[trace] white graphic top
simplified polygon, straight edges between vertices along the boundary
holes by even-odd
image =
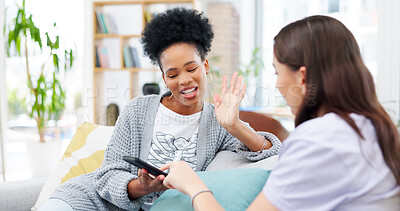
[[[164,105],[160,104],[156,117],[155,122],[153,137],[147,162],[159,168],[160,167],[169,162],[174,161],[183,160],[189,164],[192,169],[196,170],[197,160],[196,153],[198,129],[200,122],[201,112],[190,115],[181,115],[174,112],[165,107]]]

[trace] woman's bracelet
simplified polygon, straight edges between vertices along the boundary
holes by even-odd
[[[212,191],[208,189],[204,190],[202,190],[193,195],[192,199],[191,197],[191,203],[193,208],[194,206],[193,205],[193,201],[197,195],[198,195],[205,192],[209,192],[213,195]]]

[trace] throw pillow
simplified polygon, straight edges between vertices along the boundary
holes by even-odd
[[[101,126],[85,122],[80,125],[77,129],[61,160],[48,179],[41,191],[38,199],[32,210],[38,210],[48,199],[57,186],[70,179],[77,176],[91,172],[100,167],[104,157],[104,153],[113,132],[113,127]]]
[[[198,175],[213,193],[215,198],[225,210],[245,210],[252,202],[261,191],[269,175],[270,171],[268,170],[256,168],[242,168],[240,169],[233,169],[213,171],[197,172]],[[150,211],[184,211],[193,210],[191,203],[191,199],[186,195],[174,189],[169,189],[162,194],[156,201],[151,208]]]

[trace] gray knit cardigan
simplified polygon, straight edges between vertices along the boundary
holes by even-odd
[[[127,186],[130,181],[137,178],[137,168],[123,160],[122,156],[128,156],[139,157],[144,160],[147,160],[151,144],[155,119],[160,102],[162,96],[156,95],[138,97],[130,101],[118,119],[110,141],[106,149],[104,160],[102,166],[93,172],[70,179],[58,187],[53,193],[51,197],[63,200],[73,207],[76,210],[139,210],[140,206],[144,203],[152,200],[156,193],[152,193],[134,200],[129,199],[127,191]],[[272,142],[273,146],[269,149],[261,152],[252,152],[236,138],[230,134],[217,122],[214,111],[214,106],[208,103],[204,103],[204,105],[199,127],[197,149],[197,169],[203,172],[219,151],[224,150],[234,151],[253,161],[259,160],[278,154],[282,143],[273,135],[265,132],[257,132]]]

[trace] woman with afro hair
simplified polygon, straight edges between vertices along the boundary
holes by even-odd
[[[234,73],[228,88],[226,76],[223,80],[222,94],[214,96],[215,106],[204,101],[209,71],[209,65],[206,55],[210,50],[213,33],[209,20],[201,13],[193,9],[175,8],[158,15],[144,28],[142,42],[145,54],[160,68],[163,79],[169,91],[163,95],[153,95],[136,98],[129,102],[117,122],[111,139],[106,151],[102,166],[94,172],[73,178],[58,187],[42,210],[53,209],[58,206],[57,210],[64,206],[70,210],[130,210],[149,209],[150,205],[168,188],[163,185],[164,176],[160,175],[156,177],[150,176],[145,169],[140,169],[123,160],[123,156],[138,157],[159,168],[169,162],[176,161],[185,161],[194,171],[204,171],[219,151],[226,150],[234,151],[253,161],[260,160],[270,156],[278,154],[281,143],[274,135],[264,132],[256,132],[238,119],[239,105],[245,94],[245,87],[242,83],[242,77]]]

